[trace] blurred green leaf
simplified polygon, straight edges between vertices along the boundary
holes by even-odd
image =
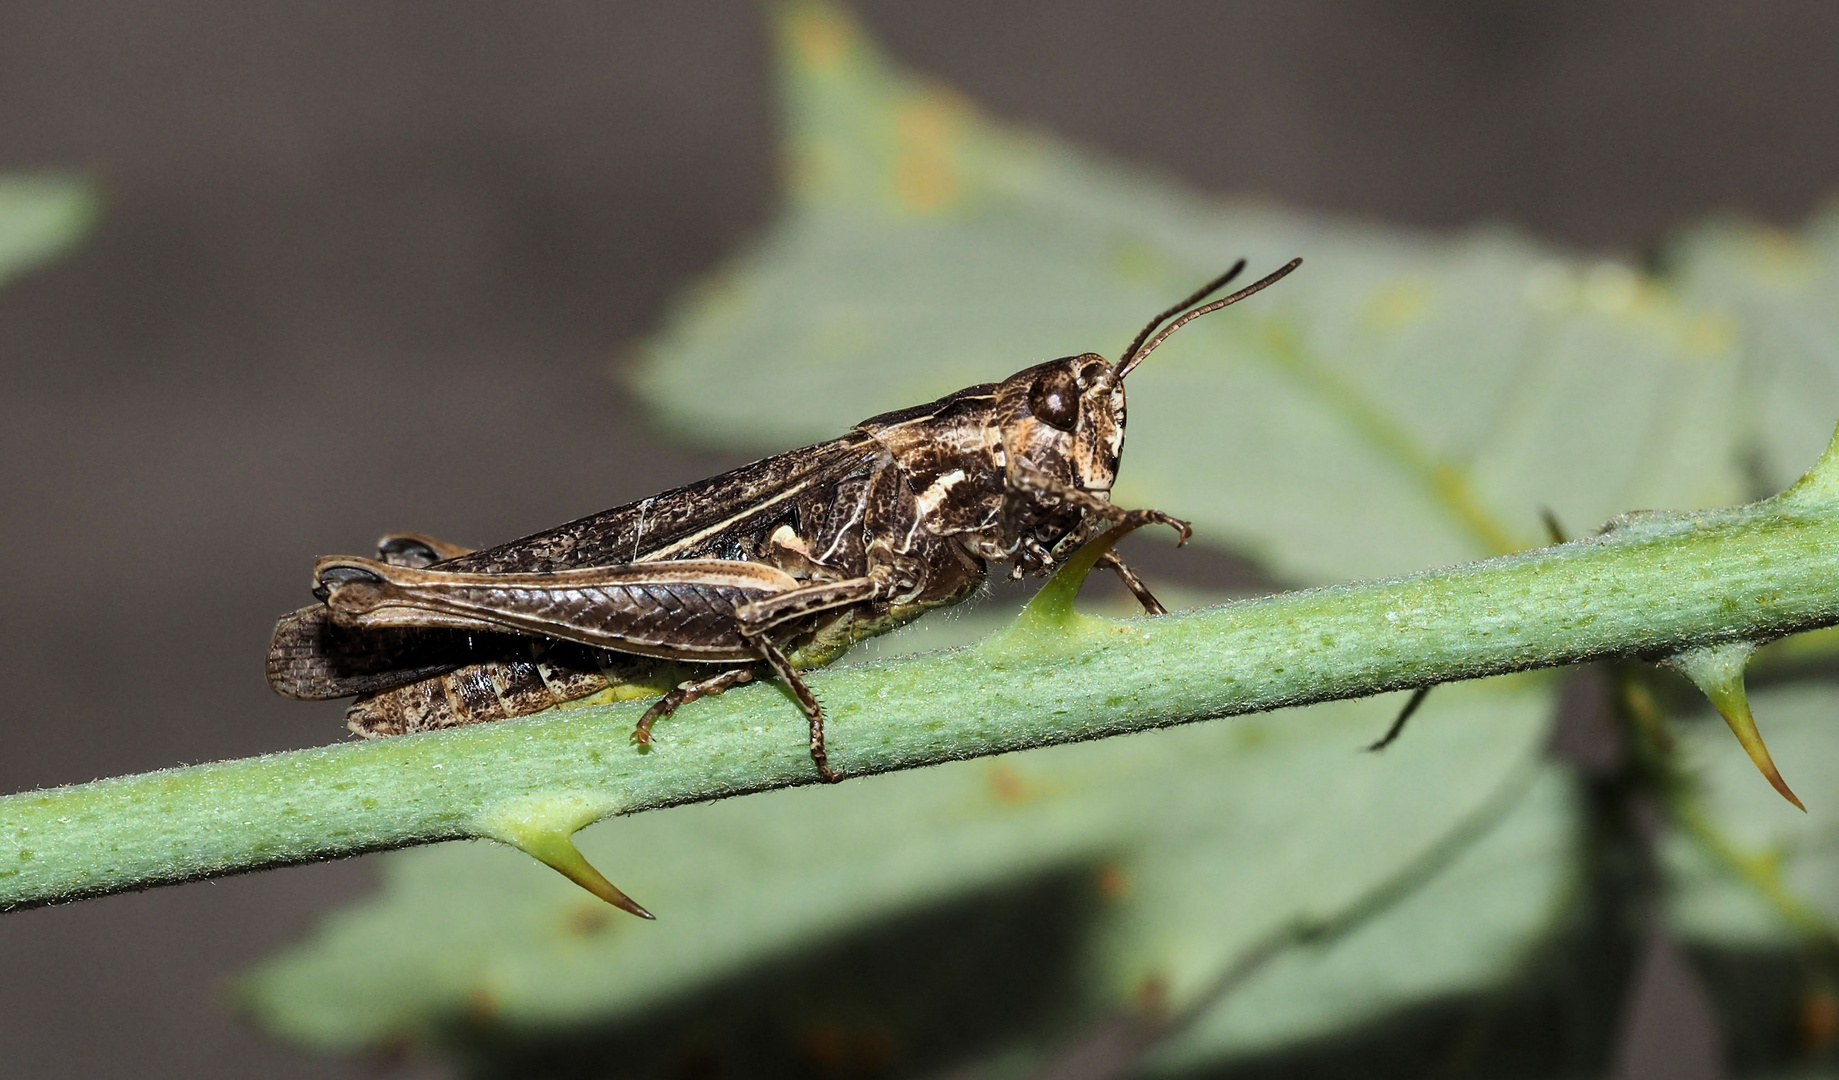
[[[1754,452],[1758,488],[1772,493],[1794,480],[1831,437],[1834,410],[1839,404],[1839,206],[1818,214],[1799,233],[1728,220],[1685,231],[1667,250],[1665,259],[1684,299],[1707,310],[1737,344],[1742,370],[1740,402],[1744,449]]]
[[[1160,1052],[1153,1063],[1159,1071],[1172,1072],[1337,1032],[1407,1003],[1457,995],[1508,983],[1535,958],[1530,947],[1559,929],[1553,922],[1569,909],[1570,892],[1582,884],[1569,872],[1581,864],[1582,822],[1571,780],[1563,770],[1547,765],[1522,797],[1516,788],[1498,827],[1487,827],[1473,843],[1456,843],[1450,864],[1393,906],[1318,945],[1291,950],[1210,1011]]]
[[[92,184],[63,176],[0,175],[0,285],[65,252],[88,232],[100,215],[100,200]]]
[[[1273,291],[1185,329],[1131,379],[1131,431],[1117,498],[1194,518],[1199,542],[1237,547],[1284,579],[1308,584],[1398,573],[1544,543],[1543,508],[1579,532],[1629,508],[1722,506],[1741,495],[1729,409],[1735,372],[1728,322],[1677,305],[1669,292],[1619,263],[1580,263],[1498,229],[1447,238],[1294,214],[1260,204],[1209,198],[994,123],[948,91],[898,71],[830,6],[797,4],[781,20],[793,208],[783,222],[682,308],[650,350],[637,382],[670,431],[702,441],[767,450],[834,436],[868,415],[1002,377],[1042,359],[1096,349],[1115,355],[1148,318],[1244,254],[1257,274],[1299,253],[1307,264]]]

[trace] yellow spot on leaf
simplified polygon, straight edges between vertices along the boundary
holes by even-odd
[[[826,73],[836,70],[853,45],[854,27],[828,6],[816,4],[804,4],[793,10],[787,19],[787,29],[797,59],[812,70]]]
[[[1586,302],[1594,309],[1604,314],[1613,315],[1627,314],[1651,299],[1651,290],[1636,271],[1622,264],[1611,262],[1603,262],[1591,267],[1585,275],[1583,293]]]
[[[1369,329],[1379,331],[1394,331],[1424,319],[1431,311],[1434,297],[1430,284],[1421,280],[1407,280],[1386,285],[1375,292],[1365,304],[1363,313]]]
[[[1732,348],[1736,341],[1736,328],[1729,316],[1702,314],[1688,320],[1683,328],[1681,346],[1688,355],[1705,355],[1725,352]]]
[[[1036,792],[1034,786],[1007,764],[997,763],[990,769],[988,782],[991,793],[997,801],[1006,805],[1018,805],[1031,799]]]
[[[1771,229],[1758,234],[1752,245],[1752,263],[1758,277],[1778,287],[1797,287],[1805,284],[1815,273],[1817,262],[1800,238],[1785,230]]]
[[[942,93],[932,93],[900,105],[895,114],[895,131],[899,148],[894,165],[894,187],[901,204],[907,209],[921,213],[937,211],[949,205],[958,195],[961,182],[954,159],[960,110],[956,102]]]
[[[929,212],[939,210],[949,203],[956,192],[956,178],[948,163],[922,155],[910,154],[901,156],[895,167],[895,189],[904,207],[919,212]]]

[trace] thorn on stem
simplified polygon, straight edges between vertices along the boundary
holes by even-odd
[[[1025,607],[1016,625],[1052,625],[1064,623],[1074,615],[1074,603],[1085,578],[1101,558],[1123,537],[1147,524],[1163,523],[1140,517],[1114,526],[1093,538],[1067,558]]]
[[[1401,735],[1407,722],[1419,708],[1436,683],[1416,688],[1384,735],[1378,740],[1365,748],[1365,752],[1375,752],[1384,750]]]
[[[1736,642],[1691,650],[1670,658],[1664,663],[1680,672],[1697,685],[1724,719],[1756,767],[1782,797],[1805,813],[1806,808],[1781,776],[1758,730],[1747,697],[1744,681],[1744,668],[1756,648],[1751,642]]]
[[[656,917],[629,897],[586,860],[567,834],[556,832],[526,838],[517,845],[528,854],[554,869],[595,896],[620,909],[648,920]]]
[[[1553,545],[1560,545],[1566,543],[1568,539],[1566,532],[1553,510],[1548,507],[1542,507],[1540,511],[1541,520],[1546,530],[1548,538]]]

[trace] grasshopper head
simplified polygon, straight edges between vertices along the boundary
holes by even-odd
[[[1156,317],[1127,348],[1115,365],[1091,352],[1044,363],[1015,374],[998,386],[998,412],[1002,426],[1002,446],[1013,478],[1022,463],[1064,485],[1109,497],[1120,459],[1126,420],[1124,381],[1127,375],[1176,330],[1197,318],[1254,294],[1292,272],[1302,261],[1297,259],[1258,281],[1226,297],[1205,304],[1201,303],[1235,278],[1245,268],[1244,260],[1185,300]]]
[[[1112,365],[1103,356],[1089,353],[1048,362],[1023,370],[1001,383],[997,393],[1005,459],[1047,474],[1059,483],[1107,496],[1115,479],[1125,432],[1125,393]]]

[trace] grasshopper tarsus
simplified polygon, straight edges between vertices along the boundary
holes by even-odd
[[[271,645],[267,677],[278,693],[312,700],[361,694],[347,714],[348,727],[365,736],[391,735],[523,715],[604,690],[647,685],[677,663],[719,665],[713,677],[681,683],[652,704],[631,734],[635,746],[649,745],[653,725],[687,703],[772,671],[809,719],[811,758],[826,783],[843,778],[828,765],[822,705],[794,667],[820,665],[855,642],[976,594],[994,564],[1010,563],[1015,577],[1049,574],[1098,531],[1114,525],[1167,525],[1184,545],[1192,535],[1190,523],[1157,510],[1127,510],[1110,501],[1124,440],[1126,377],[1173,333],[1199,316],[1250,296],[1296,268],[1294,262],[1235,293],[1208,302],[1240,266],[1150,322],[1115,363],[1094,352],[1052,360],[918,406],[868,418],[837,439],[793,451],[480,552],[411,532],[384,536],[373,559],[326,557],[315,568],[316,605],[283,618]],[[1103,560],[1151,615],[1167,611],[1123,561],[1110,554]]]
[[[1136,510],[1125,513],[1120,524],[1135,526],[1158,524],[1168,526],[1176,532],[1178,537],[1177,546],[1184,546],[1191,539],[1193,530],[1190,522],[1157,510]]]

